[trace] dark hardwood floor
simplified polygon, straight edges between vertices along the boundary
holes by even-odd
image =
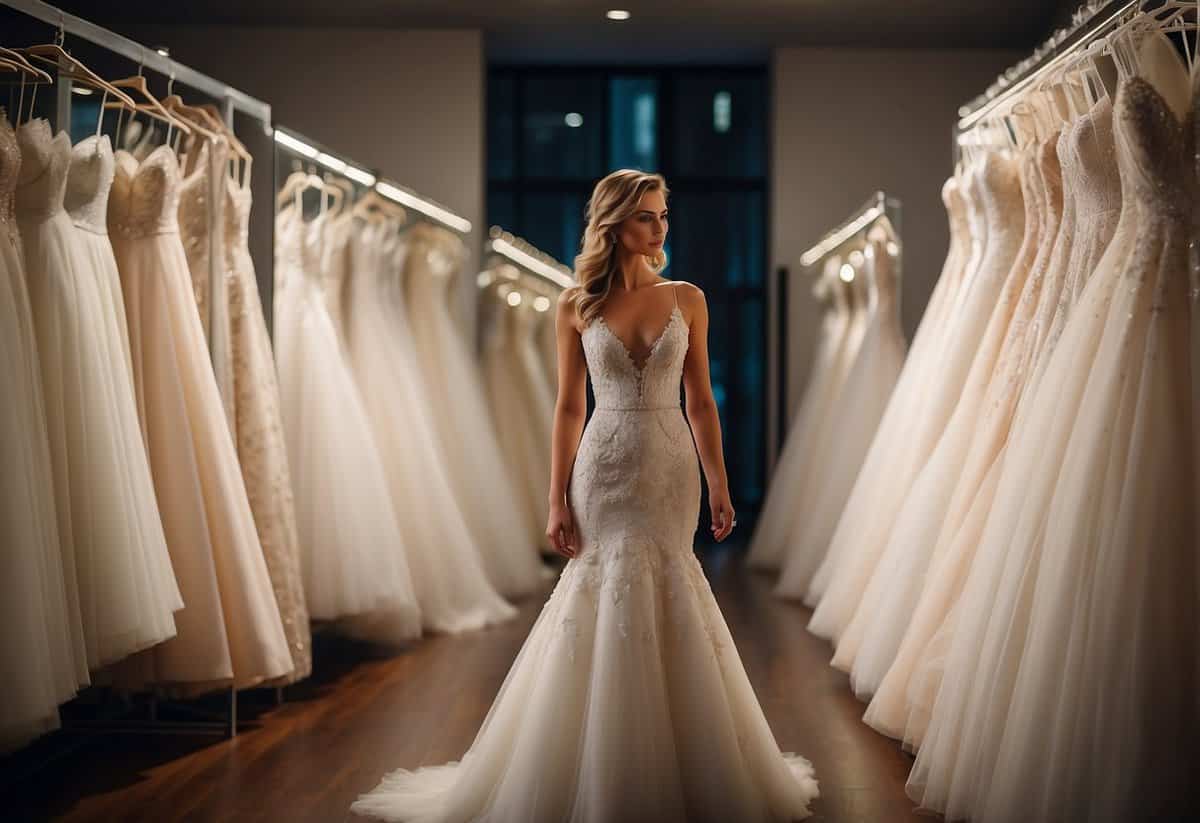
[[[242,695],[238,710],[246,725],[235,739],[174,734],[58,732],[0,763],[5,789],[0,804],[5,820],[118,821],[327,822],[352,820],[347,806],[389,769],[457,760],[469,746],[545,598],[541,595],[523,601],[520,617],[504,625],[460,636],[430,636],[404,650],[385,655],[326,636],[316,638],[314,678],[285,690],[285,703],[276,706],[273,692],[253,691]],[[902,788],[913,759],[860,721],[864,706],[850,694],[846,676],[828,667],[830,647],[804,630],[810,611],[772,598],[769,578],[745,570],[738,551],[725,546],[700,553],[742,659],[782,750],[801,753],[814,762],[821,790],[811,820],[835,822],[931,820],[915,813]],[[216,697],[211,707],[221,711],[224,703]]]

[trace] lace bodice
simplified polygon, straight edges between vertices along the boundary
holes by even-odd
[[[1148,81],[1140,77],[1132,77],[1126,81],[1118,95],[1114,110],[1114,118],[1128,148],[1130,195],[1143,205],[1147,218],[1163,217],[1190,220],[1192,187],[1186,147],[1187,141],[1186,124],[1179,119],[1168,100]]]
[[[224,239],[223,247],[226,259],[226,266],[231,269],[237,266],[237,259],[249,248],[249,224],[252,199],[252,194],[248,186],[244,188],[227,175],[222,175],[225,182]]]
[[[608,327],[602,316],[597,316],[584,330],[582,336],[584,351],[598,409],[637,409],[680,408],[679,394],[685,355],[689,345],[689,328],[678,305],[677,295],[675,304],[663,329],[652,345],[644,365],[635,363],[633,355]]]
[[[195,150],[198,155],[192,172],[181,178],[179,188],[178,223],[194,280],[197,273],[207,273],[211,271],[212,233],[216,228],[218,219],[223,221],[218,203],[214,196],[216,182],[225,179],[225,164],[228,143],[222,137],[215,144],[203,139]],[[196,282],[198,294],[203,283]]]
[[[5,109],[0,106],[0,224],[10,223],[14,216],[14,200],[21,163],[21,153],[14,131],[8,122]]]
[[[1100,214],[1120,212],[1121,204],[1121,185],[1117,167],[1113,137],[1112,103],[1105,97],[1090,111],[1078,119],[1070,131],[1064,163],[1066,173],[1074,182],[1076,201],[1076,217],[1081,222]]]
[[[180,172],[176,155],[169,145],[157,146],[142,162],[125,150],[118,150],[115,155],[115,171],[107,216],[109,232],[129,237],[142,237],[179,231],[177,217],[180,188]]]
[[[15,194],[15,211],[22,219],[35,219],[48,217],[63,207],[64,196],[71,152],[70,138],[65,131],[52,136],[50,123],[42,117],[22,123],[15,132],[21,158]]]
[[[92,135],[73,146],[65,194],[65,206],[76,226],[82,229],[99,234],[107,234],[107,207],[115,172],[115,161],[109,137],[105,135]]]

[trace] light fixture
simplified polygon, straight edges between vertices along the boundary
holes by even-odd
[[[865,259],[863,251],[856,249],[849,253],[849,262],[851,266],[858,268],[862,266]]]
[[[850,263],[845,263],[840,267],[839,276],[842,281],[846,283],[851,283],[855,277],[855,269]]]
[[[886,248],[887,252],[893,257],[898,255],[900,251],[899,245],[894,241],[888,241]]]
[[[544,312],[550,309],[551,304],[549,298],[544,295],[539,295],[535,297],[532,305],[535,310],[539,312]]]
[[[316,160],[323,165],[333,171],[340,174],[346,170],[347,163],[339,158],[323,152],[319,151],[316,156]]]
[[[348,178],[362,185],[369,187],[374,186],[377,178],[369,172],[351,165],[347,165],[342,173]]]
[[[76,85],[73,85],[71,89],[74,94],[85,96],[92,95],[93,93],[93,89]]]
[[[491,250],[511,260],[524,268],[541,274],[550,280],[566,288],[576,284],[570,275],[548,264],[529,254],[501,237],[495,237],[490,242]]]
[[[628,10],[613,9],[606,12],[607,19],[615,21],[625,21],[631,18],[631,14]]]
[[[506,298],[507,304],[514,307],[518,305],[522,302],[521,294],[518,290],[514,289],[507,294]]]
[[[169,49],[165,47],[161,46],[154,49],[160,55],[164,57],[169,57]]]
[[[732,109],[731,106],[731,93],[727,91],[720,91],[714,94],[713,103],[713,126],[715,131],[719,133],[726,133],[730,130]]]
[[[577,128],[581,126],[583,122],[583,118],[581,114],[577,112],[570,112],[565,115],[564,121],[567,126],[573,128]]]
[[[472,224],[467,220],[388,182],[378,181],[375,185],[375,189],[380,195],[421,212],[463,233],[471,232]]]
[[[482,271],[477,276],[477,285],[481,288],[488,286],[494,280],[492,273],[489,271]]]
[[[305,157],[311,158],[315,158],[319,151],[305,142],[277,128],[274,132],[274,141]]]

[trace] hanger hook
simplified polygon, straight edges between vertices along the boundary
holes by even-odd
[[[59,14],[59,20],[55,36],[55,44],[61,48],[65,42],[65,14],[60,9]]]
[[[139,53],[140,55],[137,75],[142,77],[146,56],[145,48],[144,44],[139,46],[140,51]]]

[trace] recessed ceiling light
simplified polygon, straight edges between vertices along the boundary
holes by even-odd
[[[571,112],[566,114],[564,119],[565,123],[568,127],[577,128],[581,126],[583,122],[583,118],[581,114],[576,112]]]
[[[606,16],[609,20],[620,21],[628,20],[631,16],[630,11],[615,9],[606,12]]]
[[[169,57],[169,49],[160,46],[155,49],[158,54],[164,57]]]

